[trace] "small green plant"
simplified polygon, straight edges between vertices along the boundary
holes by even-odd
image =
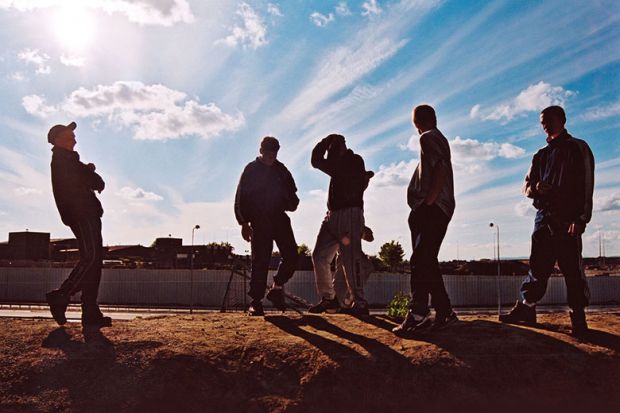
[[[387,316],[397,320],[404,319],[406,315],[410,305],[411,299],[410,295],[402,292],[398,292],[393,298],[388,305],[387,310]]]

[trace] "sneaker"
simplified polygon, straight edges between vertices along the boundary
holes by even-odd
[[[581,338],[585,337],[588,333],[588,328],[585,316],[584,309],[580,310],[574,310],[569,312],[571,321],[572,331],[573,336]]]
[[[536,324],[536,306],[531,307],[525,304],[519,300],[511,310],[508,314],[503,314],[499,316],[499,321],[504,323],[515,324],[525,324],[532,325]]]
[[[61,292],[60,290],[54,290],[46,293],[46,300],[50,308],[50,311],[52,315],[54,320],[60,325],[64,325],[67,321],[65,314],[67,307],[69,303],[69,297]]]
[[[98,328],[105,327],[109,327],[112,325],[112,321],[111,317],[105,316],[102,314],[98,306],[93,307],[91,306],[85,307],[83,304],[82,309],[82,315],[81,320],[83,327]]]
[[[368,304],[364,301],[355,301],[351,307],[345,308],[340,308],[340,313],[355,316],[369,316],[369,311]]]
[[[284,291],[283,288],[272,288],[267,292],[266,298],[272,302],[275,308],[283,312],[286,308]]]
[[[321,302],[309,308],[307,312],[316,314],[326,312],[332,314],[336,313],[340,310],[340,306],[337,298],[332,299],[322,298]]]
[[[431,325],[432,321],[430,317],[430,310],[424,315],[413,314],[412,310],[409,310],[405,319],[401,324],[393,328],[392,331],[394,333],[398,336],[404,336],[409,334],[418,333],[428,329]]]
[[[265,315],[263,306],[262,301],[258,300],[253,300],[250,304],[249,308],[248,309],[248,315],[251,316],[263,316]]]
[[[434,331],[440,330],[458,321],[458,318],[455,312],[451,310],[449,313],[437,313],[431,327],[431,330]]]

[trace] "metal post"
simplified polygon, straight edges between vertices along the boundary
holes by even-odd
[[[200,227],[199,225],[195,225],[192,229],[191,245],[190,258],[190,314],[193,314],[193,286],[194,282],[193,277],[193,268],[194,246],[194,231],[201,228]]]
[[[496,249],[497,267],[496,285],[497,299],[497,307],[498,315],[502,314],[501,313],[501,302],[500,279],[501,272],[500,247],[500,236],[499,225],[490,222],[489,227],[496,227],[496,245],[497,251]]]

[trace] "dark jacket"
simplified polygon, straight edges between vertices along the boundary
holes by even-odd
[[[329,186],[328,201],[327,205],[329,211],[335,211],[341,209],[355,207],[363,208],[363,194],[369,183],[369,178],[366,172],[364,162],[362,158],[349,149],[342,156],[333,158],[325,156],[331,142],[327,137],[316,145],[312,152],[311,163],[313,167],[322,171],[331,177]]]
[[[288,211],[295,211],[299,203],[299,199],[296,194],[297,190],[293,177],[284,164],[276,160],[272,166],[266,165],[257,158],[246,166],[240,178],[237,189],[234,206],[236,219],[240,225]]]
[[[530,169],[525,179],[524,191],[525,195],[533,199],[533,205],[538,210],[536,218],[536,225],[553,225],[564,227],[573,222],[586,224],[590,221],[592,214],[594,179],[594,157],[588,145],[585,141],[572,137],[565,129],[561,134],[551,141],[534,155]],[[543,181],[553,186],[550,193],[543,195],[537,192],[536,187],[537,183]]]
[[[100,202],[94,193],[95,189],[100,192],[104,189],[105,183],[98,174],[90,170],[88,166],[80,162],[79,153],[58,147],[52,148],[51,174],[52,184],[55,201],[63,223],[67,225],[73,225],[81,219],[87,219],[96,217],[100,218],[104,213]]]

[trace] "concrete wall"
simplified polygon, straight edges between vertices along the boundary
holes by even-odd
[[[99,295],[101,303],[116,305],[164,306],[188,306],[192,293],[195,306],[220,307],[230,278],[230,270],[193,270],[193,276],[191,270],[144,270],[104,269]],[[443,279],[454,306],[497,306],[497,282],[499,281],[501,292],[502,305],[512,305],[517,298],[522,277],[503,276],[499,278],[492,276],[476,276],[446,275]],[[11,303],[43,303],[45,292],[58,287],[71,269],[45,268],[0,268],[0,302]],[[409,292],[409,276],[405,274],[375,273],[368,280],[365,290],[368,301],[373,305],[385,306],[398,291]],[[620,303],[620,276],[587,278],[592,294],[591,304]],[[315,287],[314,276],[311,271],[298,271],[287,285],[287,290],[311,303],[319,301]],[[552,277],[546,294],[541,304],[566,304],[566,296],[563,277]],[[228,302],[229,307],[243,307],[247,300],[244,292],[249,286],[242,277],[235,275],[232,279]],[[341,280],[336,287],[341,292],[344,287]],[[191,281],[193,277],[193,293]]]

